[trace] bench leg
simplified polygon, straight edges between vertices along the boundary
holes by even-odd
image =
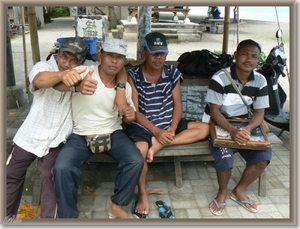
[[[34,206],[38,206],[40,205],[41,191],[42,187],[41,180],[41,170],[40,172],[41,164],[41,160],[40,158],[36,158],[35,165],[34,174],[35,172],[35,178],[33,190],[32,197],[32,203],[30,203]]]
[[[264,197],[266,196],[266,171],[264,171],[260,176],[258,179],[258,195]]]
[[[179,188],[181,188],[183,184],[182,183],[182,174],[180,161],[180,157],[178,156],[174,156],[174,162],[175,174],[176,186]]]

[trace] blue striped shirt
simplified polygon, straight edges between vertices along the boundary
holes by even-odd
[[[151,121],[154,125],[162,129],[168,129],[172,121],[173,111],[173,104],[172,91],[175,87],[178,81],[182,82],[183,78],[181,72],[174,66],[165,64],[163,70],[162,74],[157,84],[152,83],[147,81],[143,75],[142,64],[132,69],[129,69],[127,72],[132,79],[138,92],[139,106],[139,112],[145,115],[147,119]]]

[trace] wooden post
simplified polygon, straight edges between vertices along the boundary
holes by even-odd
[[[223,46],[222,51],[223,53],[227,53],[228,51],[228,43],[229,29],[230,13],[230,8],[229,6],[225,6],[225,10],[224,25],[223,42]]]
[[[27,62],[26,47],[25,30],[25,23],[24,8],[25,7],[21,6],[21,17],[22,33],[23,48],[24,64],[25,79],[26,87],[26,93],[28,93],[29,89],[29,82],[28,77]]]
[[[31,40],[32,56],[33,64],[35,64],[40,61],[40,56],[39,45],[37,29],[37,23],[36,18],[35,7],[34,6],[32,7],[27,7],[28,17],[30,34]]]
[[[152,11],[151,7],[138,7],[138,25],[137,50],[137,60],[142,60],[142,56],[141,52],[143,48],[144,37],[150,32],[151,32],[151,11]]]

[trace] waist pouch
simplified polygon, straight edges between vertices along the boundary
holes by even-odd
[[[109,133],[107,134],[89,135],[88,135],[85,137],[87,142],[87,144],[90,148],[93,154],[94,153],[101,153],[107,151],[111,149],[111,134]]]

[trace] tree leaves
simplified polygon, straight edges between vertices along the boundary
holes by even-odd
[[[35,218],[37,214],[35,213],[37,213],[34,207],[31,205],[25,200],[23,204],[21,205],[19,209],[19,213],[17,215],[18,218],[21,219],[31,219]]]

